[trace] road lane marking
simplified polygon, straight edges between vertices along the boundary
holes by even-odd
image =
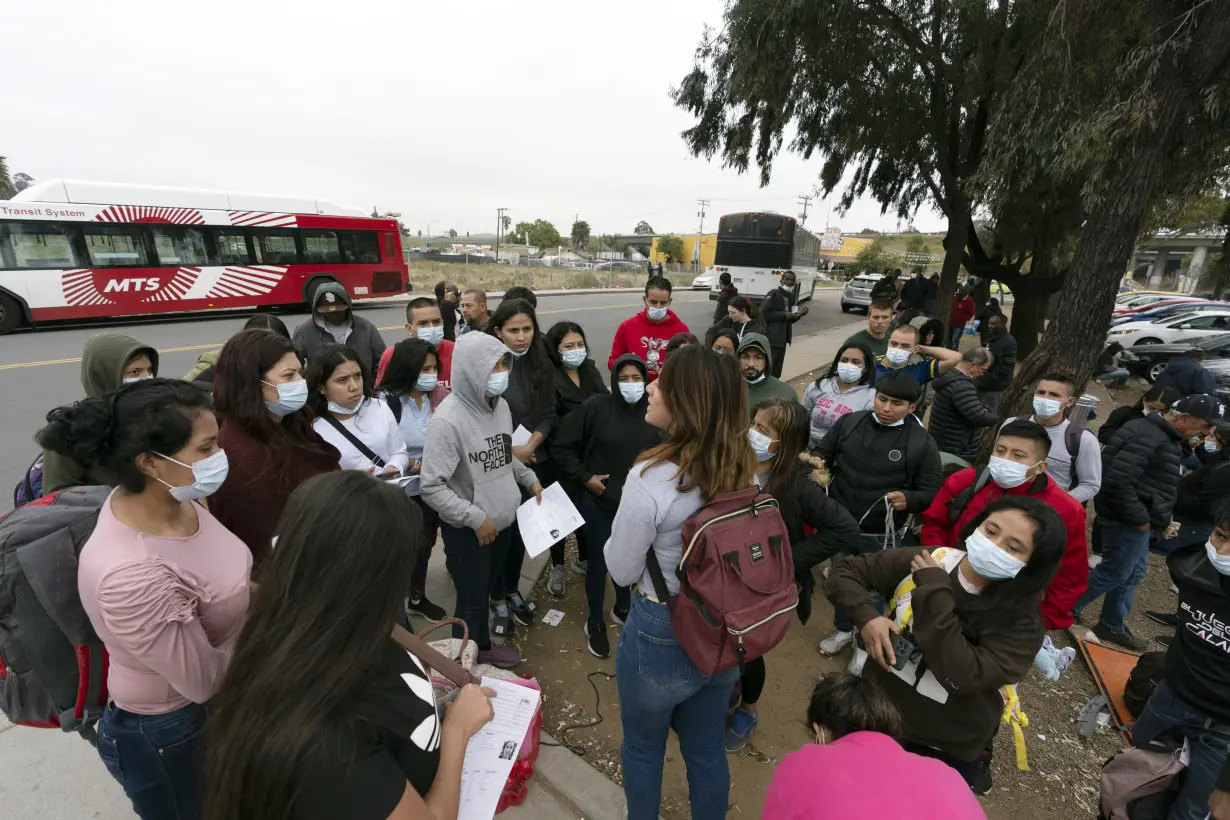
[[[562,309],[537,311],[537,316],[588,311],[622,309],[634,307],[643,307],[643,303],[626,304],[599,306],[587,306]],[[80,363],[81,357],[6,364],[0,365],[0,371],[16,369]],[[159,349],[158,354],[219,349],[226,343],[224,341],[215,343]],[[404,330],[404,324],[376,328],[380,331],[387,331]],[[682,299],[683,303],[700,303],[700,299]]]

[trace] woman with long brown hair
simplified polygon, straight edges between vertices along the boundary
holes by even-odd
[[[628,475],[605,552],[609,573],[617,585],[640,583],[615,655],[623,731],[622,761],[629,819],[658,818],[667,735],[673,726],[679,736],[688,775],[692,815],[700,820],[725,817],[730,780],[723,742],[724,717],[738,669],[711,676],[701,673],[676,641],[667,604],[646,593],[654,588],[646,563],[651,549],[661,567],[677,566],[682,556],[681,528],[710,498],[751,487],[756,464],[748,437],[747,389],[735,359],[700,346],[685,346],[670,356],[658,380],[648,386],[646,422],[666,432],[663,443],[643,453]],[[673,572],[665,572],[668,592],[678,594],[680,583]]]
[[[211,499],[211,511],[227,528],[245,542],[252,552],[255,572],[270,552],[274,528],[292,491],[309,477],[338,469],[339,451],[319,437],[312,426],[316,415],[306,406],[308,390],[298,355],[290,340],[266,330],[252,329],[236,334],[224,345],[215,368],[213,404],[224,420],[217,441],[227,452],[231,467],[228,479]]]

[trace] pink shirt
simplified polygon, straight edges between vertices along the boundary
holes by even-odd
[[[78,587],[84,609],[111,657],[107,681],[110,696],[119,707],[140,714],[163,714],[193,702],[204,703],[215,694],[247,611],[251,555],[246,545],[224,527],[205,508],[194,505],[200,525],[196,534],[186,538],[157,537],[137,532],[119,521],[111,510],[111,496],[100,510],[98,521],[79,558]]]
[[[873,732],[855,732],[825,746],[810,744],[784,757],[776,769],[768,791],[762,816],[776,820],[857,820],[907,816],[914,820],[985,820],[985,814],[969,787],[958,773],[942,762],[907,752],[889,736]]]

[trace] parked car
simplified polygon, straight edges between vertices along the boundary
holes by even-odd
[[[1112,327],[1124,324],[1130,321],[1149,321],[1154,322],[1184,313],[1198,313],[1210,311],[1230,310],[1230,303],[1210,300],[1183,302],[1159,306],[1151,306],[1147,309],[1139,313],[1123,316],[1112,316]]]
[[[692,290],[710,290],[716,280],[716,276],[711,272],[706,272],[697,276],[692,280],[691,287]]]
[[[1113,318],[1135,315],[1162,307],[1192,302],[1205,301],[1196,297],[1186,296],[1177,296],[1135,304],[1116,307],[1113,312]]]
[[[1152,291],[1133,291],[1120,294],[1116,297],[1116,309],[1145,306],[1167,300],[1178,298],[1184,298],[1184,294],[1174,292]]]
[[[1230,358],[1230,332],[1210,336],[1180,339],[1171,344],[1162,344],[1140,345],[1126,349],[1120,355],[1120,364],[1132,374],[1153,383],[1165,368],[1171,359],[1193,349],[1200,349],[1205,352],[1206,362]]]
[[[1217,312],[1193,313],[1182,314],[1155,322],[1130,322],[1111,329],[1106,343],[1116,341],[1125,346],[1174,343],[1180,339],[1222,334],[1230,331],[1230,309]]]
[[[848,282],[844,287],[841,299],[841,308],[844,313],[857,308],[866,311],[871,303],[871,292],[875,282],[882,278],[882,274],[876,273],[858,275]]]
[[[642,272],[645,270],[643,266],[633,262],[621,261],[610,261],[601,263],[595,266],[594,271],[638,271]]]

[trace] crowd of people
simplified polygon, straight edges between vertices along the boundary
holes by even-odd
[[[98,753],[142,818],[456,818],[465,745],[493,714],[489,691],[469,685],[442,716],[423,665],[389,638],[392,624],[460,618],[483,664],[515,669],[523,659],[508,639],[532,625],[537,604],[518,589],[526,553],[515,510],[558,481],[585,519],[569,562],[563,540],[552,546],[547,595],[563,597],[570,574],[585,579],[584,648],[598,659],[615,653],[628,817],[657,818],[669,732],[676,731],[686,769],[693,818],[724,818],[731,784],[727,756],[753,738],[772,657],[708,675],[679,646],[668,605],[681,586],[675,571],[652,580],[652,568],[679,566],[684,525],[713,498],[753,486],[776,499],[789,539],[802,623],[811,622],[817,582],[835,609],[831,632],[818,642],[822,655],[851,654],[846,672],[821,678],[803,712],[817,742],[783,759],[768,793],[765,817],[878,817],[885,804],[859,785],[866,770],[878,770],[878,788],[927,817],[981,818],[975,795],[991,789],[991,746],[1017,685],[1040,659],[1047,630],[1066,629],[1101,597],[1098,639],[1139,651],[1145,643],[1125,625],[1154,535],[1168,542],[1181,605],[1176,613],[1150,613],[1176,626],[1165,677],[1142,720],[1151,738],[1173,731],[1195,739],[1183,806],[1230,800],[1230,656],[1209,625],[1230,622],[1230,485],[1219,470],[1230,457],[1230,427],[1217,398],[1165,388],[1110,416],[1099,438],[1086,429],[1071,376],[1049,373],[1035,384],[1030,415],[1004,418],[997,410],[1016,358],[1002,312],[987,317],[987,344],[965,349],[934,317],[934,282],[916,274],[900,291],[882,278],[866,322],[800,396],[779,376],[801,308],[793,274],[757,306],[724,278],[715,323],[698,336],[672,311],[672,283],[658,275],[646,282],[642,309],[619,326],[603,374],[581,324],[567,319],[541,331],[534,292],[514,287],[489,312],[486,294],[445,283],[406,304],[406,338],[389,347],[339,287],[318,290],[310,317],[290,334],[280,320],[259,314],[183,379],[161,378],[155,349],[112,332],[91,339],[82,358],[83,400],[51,411],[38,439],[45,452],[45,492],[92,483],[115,487],[80,558],[79,590],[86,613],[110,653],[109,702],[98,727]],[[456,600],[452,614],[426,596],[427,563],[439,537]],[[1093,500],[1101,559],[1090,573],[1085,510]],[[992,442],[987,460],[977,458],[984,432]]]

